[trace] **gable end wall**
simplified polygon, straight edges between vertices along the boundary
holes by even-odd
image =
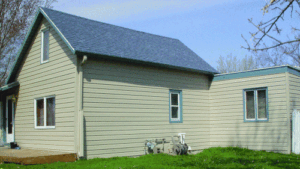
[[[20,84],[17,106],[15,116],[15,141],[23,148],[29,148],[55,150],[59,150],[65,152],[75,152],[74,133],[74,129],[75,83],[76,61],[76,57],[71,52],[65,43],[50,25],[45,18],[44,18],[28,51],[17,75],[17,80]],[[55,115],[56,125],[55,129],[35,129],[34,124],[34,99],[40,97],[51,96],[55,94]],[[40,31],[46,27],[50,27],[49,63],[40,64],[41,50],[41,35]]]

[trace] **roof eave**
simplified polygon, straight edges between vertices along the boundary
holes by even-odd
[[[26,45],[28,45],[28,44],[31,39],[30,37],[33,36],[33,31],[37,24],[38,19],[42,20],[42,14],[41,16],[39,11],[38,11],[35,16],[34,20],[29,28],[29,30],[26,35],[24,41],[23,41],[21,46],[17,54],[17,56],[14,62],[11,70],[5,82],[5,86],[6,85],[10,82],[13,75],[17,72],[18,64],[20,64],[20,63],[22,59],[20,58],[21,54],[25,51]]]
[[[245,78],[249,77],[266,75],[283,73],[288,72],[295,75],[300,76],[300,69],[293,67],[289,65],[284,65],[282,66],[278,66],[263,68],[251,70],[244,71],[240,72],[236,72],[223,74],[215,74],[213,80],[214,81],[228,80],[232,79]]]
[[[14,87],[19,86],[19,82],[18,81],[14,81],[16,82],[13,82],[9,84],[7,84],[3,86],[0,88],[0,92],[5,91]]]
[[[73,54],[75,54],[75,50],[70,43],[58,28],[50,18],[45,11],[41,8],[39,8],[39,10],[47,20],[50,24],[56,31],[58,34],[66,44]]]
[[[72,51],[73,54],[75,54],[75,50],[74,49],[69,42],[48,16],[43,10],[42,8],[39,8],[32,23],[20,48],[17,54],[16,60],[15,60],[11,70],[9,74],[7,80],[6,78],[5,84],[7,84],[11,82],[12,81],[12,77],[16,74],[21,63],[23,58],[22,56],[25,55],[29,45],[31,44],[32,38],[36,32],[35,32],[39,25],[42,20],[42,17],[45,17],[50,24],[55,30],[58,34],[63,40],[71,51]]]
[[[98,54],[87,52],[79,51],[75,51],[75,54],[78,55],[88,55],[88,57],[91,57],[97,59],[104,59],[116,61],[120,61],[129,63],[140,64],[144,64],[144,65],[160,67],[166,68],[179,70],[191,72],[200,73],[212,76],[218,73],[219,72],[211,72],[198,69],[194,69],[190,68],[175,66],[166,64],[151,62],[144,61],[133,59],[123,58],[116,56],[106,55]],[[99,57],[100,56],[102,57]]]

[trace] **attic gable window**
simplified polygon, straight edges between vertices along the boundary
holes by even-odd
[[[49,61],[49,35],[50,31],[49,28],[45,28],[47,29],[42,30],[41,39],[42,37],[41,42],[41,63],[45,63]]]

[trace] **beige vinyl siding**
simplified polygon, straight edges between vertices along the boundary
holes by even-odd
[[[286,153],[288,148],[287,115],[287,102],[286,98],[287,96],[286,73],[282,73],[280,74],[266,75],[217,81],[213,81],[210,90],[210,135],[210,146],[214,147],[219,146],[238,146],[256,150],[276,151]],[[262,87],[268,87],[268,93],[269,122],[244,122],[243,97],[243,89],[254,88],[259,88]]]
[[[84,78],[83,91],[83,108],[85,120],[85,149],[87,158],[104,157],[144,155],[144,141],[147,139],[154,139],[165,138],[171,142],[171,136],[181,133],[186,133],[186,142],[194,150],[204,149],[209,147],[209,94],[208,89],[210,83],[207,76],[199,74],[187,73],[173,70],[143,66],[130,65],[123,63],[103,61],[95,61],[89,59],[83,69]],[[183,123],[169,123],[169,89],[173,89],[182,90],[183,106]]]
[[[290,117],[292,114],[293,109],[298,109],[296,110],[300,111],[300,77],[296,75],[292,74],[289,73],[289,83],[290,99]]]
[[[20,84],[18,99],[15,117],[15,141],[23,148],[29,148],[55,150],[66,152],[75,152],[74,134],[75,88],[76,57],[71,52],[65,43],[45,19],[43,19],[42,23],[36,35],[19,71],[17,79]],[[35,129],[34,120],[34,99],[38,97],[55,96],[55,129]],[[49,42],[50,40],[49,51],[49,62],[41,64],[41,30],[47,27],[50,27]]]

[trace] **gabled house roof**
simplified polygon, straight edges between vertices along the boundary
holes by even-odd
[[[18,65],[21,64],[22,60],[43,17],[50,23],[67,45],[73,54],[82,55],[86,54],[87,56],[92,55],[98,57],[102,57],[118,59],[161,66],[196,72],[201,72],[207,74],[214,74],[218,73],[217,71],[180,41],[176,39],[155,35],[105,23],[92,20],[50,9],[44,8],[39,8],[33,23],[19,52],[13,68],[6,82],[12,82],[12,80],[15,76],[18,69]]]

